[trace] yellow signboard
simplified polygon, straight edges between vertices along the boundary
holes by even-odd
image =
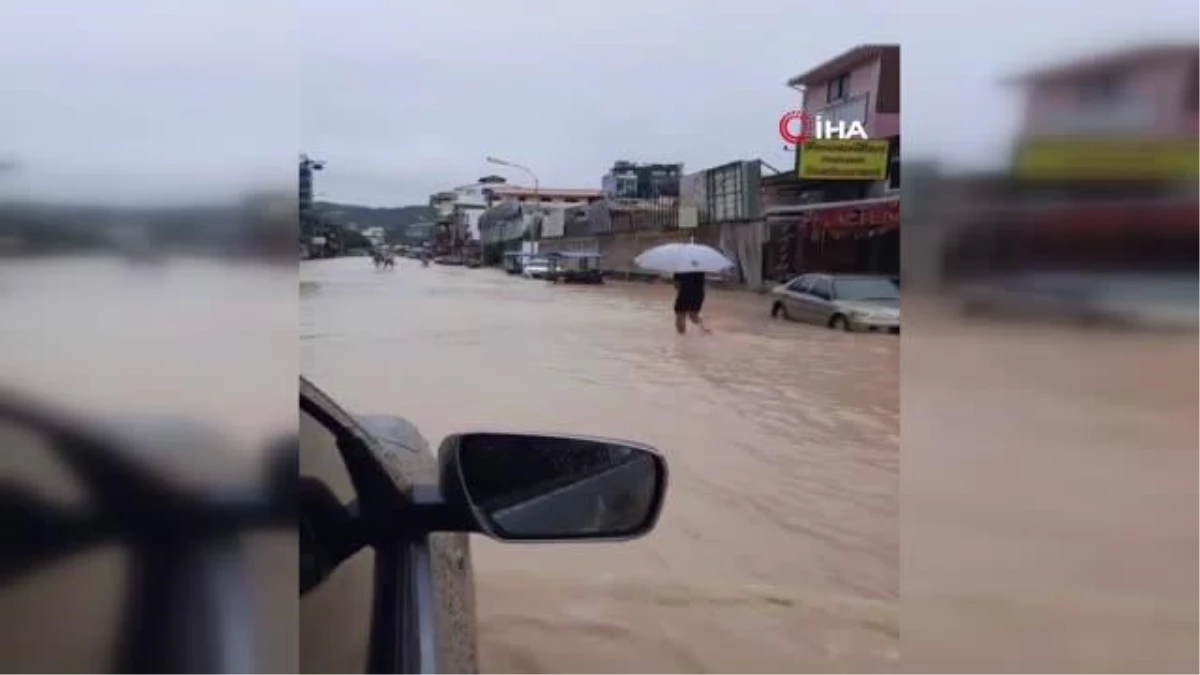
[[[1029,141],[1018,148],[1014,169],[1017,177],[1033,180],[1159,180],[1194,179],[1200,166],[1200,156],[1195,140],[1114,138],[1110,139],[1046,139]]]
[[[813,180],[883,180],[887,177],[889,144],[887,140],[825,140],[809,139],[797,151],[797,173],[799,178]]]

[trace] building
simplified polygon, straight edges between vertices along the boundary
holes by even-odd
[[[402,236],[403,243],[410,246],[419,246],[431,242],[434,229],[436,224],[432,222],[418,222],[408,225],[405,229]]]
[[[538,187],[534,188],[505,184],[492,184],[484,188],[492,206],[480,216],[478,223],[485,261],[489,264],[499,263],[504,251],[517,249],[524,242],[536,242],[545,237],[561,237],[564,225],[565,212],[572,208],[600,202],[604,198],[602,190],[546,188]]]
[[[1092,178],[1119,181],[1180,178],[1195,183],[1200,67],[1199,45],[1194,43],[1129,48],[1054,65],[1012,78],[1007,82],[1024,88],[1024,104],[1020,130],[1015,145],[1014,172],[1019,177],[1036,180]]]
[[[471,242],[478,242],[480,237],[479,226],[479,219],[491,203],[483,185],[475,183],[436,193],[430,197],[430,205],[435,211],[435,225],[432,235],[435,250],[441,255],[462,254],[464,248]]]
[[[900,47],[895,45],[863,45],[855,47],[788,80],[787,85],[799,91],[802,99],[801,108],[811,116],[832,123],[861,122],[870,140],[867,144],[851,140],[830,140],[819,144],[811,142],[797,149],[797,172],[799,178],[815,181],[812,189],[824,192],[817,201],[840,201],[884,196],[900,189]],[[875,175],[867,179],[826,176],[824,172],[835,166],[844,168],[848,163]]]
[[[324,166],[323,162],[313,160],[306,155],[301,155],[299,163],[299,174],[298,178],[299,192],[299,222],[303,225],[315,223],[315,214],[313,210],[314,199],[313,182],[314,171],[323,170]]]
[[[664,164],[660,163],[640,164],[621,160],[616,162],[610,170],[602,179],[602,190],[608,199],[655,199],[661,197],[679,197],[679,180],[683,174],[683,165],[679,163]]]
[[[1198,246],[1197,155],[1200,61],[1200,44],[1136,46],[1059,63],[1011,78],[1005,83],[1023,88],[1024,104],[1020,128],[1014,141],[1010,172],[992,177],[989,194],[958,202],[941,249],[941,282],[1030,268],[1137,272],[1175,270],[1195,274]]]
[[[544,209],[562,209],[581,204],[591,203],[603,199],[603,191],[590,189],[532,188],[514,185],[505,184],[489,186],[485,189],[492,195],[493,203],[511,201],[532,207]]]
[[[787,85],[801,93],[803,111],[830,124],[859,122],[868,139],[810,139],[796,150],[795,172],[762,180],[762,199],[768,231],[764,255],[764,277],[778,281],[806,271],[899,273],[900,103],[900,47],[893,45],[860,45],[787,80]]]
[[[448,200],[450,214],[461,229],[461,236],[471,240],[478,240],[480,236],[478,223],[481,215],[494,203],[489,191],[489,183],[478,182],[473,184],[463,185],[441,194]]]

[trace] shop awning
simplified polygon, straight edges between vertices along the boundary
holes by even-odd
[[[777,207],[767,210],[765,214],[769,223],[793,223],[808,230],[813,234],[830,234],[834,236],[874,236],[898,228],[900,223],[900,197],[887,197],[843,202],[835,202]]]

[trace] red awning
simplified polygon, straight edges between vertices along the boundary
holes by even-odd
[[[1069,234],[1073,236],[1132,234],[1143,234],[1150,236],[1174,233],[1196,235],[1200,208],[1196,202],[1167,201],[1157,202],[1144,201],[1140,202],[1131,201],[1105,204],[1087,205],[1053,206],[1039,209],[1027,209],[1013,215],[1017,226],[1021,231],[1031,234]]]
[[[899,199],[895,201],[857,206],[849,206],[833,209],[812,211],[809,216],[811,225],[814,229],[835,231],[856,230],[890,230],[898,227],[900,223]]]

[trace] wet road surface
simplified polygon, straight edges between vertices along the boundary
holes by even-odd
[[[476,429],[540,430],[624,437],[652,444],[667,456],[672,471],[670,493],[657,530],[644,540],[624,544],[502,545],[480,538],[474,540],[483,667],[486,672],[585,672],[894,670],[899,655],[898,594],[899,341],[893,336],[844,334],[800,324],[772,322],[761,296],[711,290],[704,314],[715,334],[675,336],[667,285],[555,286],[508,276],[499,271],[418,265],[403,259],[395,271],[376,271],[365,258],[301,263],[301,371],[351,411],[407,416],[436,445],[445,434]]]
[[[1197,666],[1197,532],[1197,335],[1068,329],[1051,325],[962,321],[909,295],[905,297],[906,335],[903,353],[904,467],[902,486],[904,669],[909,672],[1194,672]]]

